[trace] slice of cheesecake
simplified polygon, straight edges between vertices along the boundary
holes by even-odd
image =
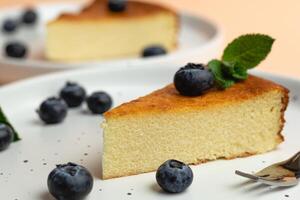
[[[288,90],[277,84],[251,75],[246,81],[240,82],[225,90],[212,89],[203,95],[196,97],[187,97],[179,95],[173,84],[131,102],[121,105],[105,114],[104,131],[104,145],[102,162],[104,179],[138,174],[156,170],[160,164],[169,159],[176,159],[191,164],[197,164],[218,159],[230,159],[263,153],[275,149],[284,139],[281,133],[284,123],[284,115],[288,102]]]
[[[108,9],[108,0],[96,0],[91,5],[84,9],[78,14],[64,14],[59,17],[47,25],[46,51],[46,56],[49,60],[71,62],[90,60],[101,60],[125,57],[130,57],[139,56],[145,47],[153,45],[158,45],[163,47],[168,51],[172,51],[177,47],[178,21],[178,17],[175,11],[159,5],[143,2],[128,1],[126,9],[121,12],[113,12]]]

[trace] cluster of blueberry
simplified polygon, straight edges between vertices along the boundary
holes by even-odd
[[[42,102],[42,103],[37,111],[41,120],[48,124],[54,124],[62,122],[66,118],[67,114],[68,107],[71,108],[79,107],[85,100],[89,109],[93,114],[102,114],[110,109],[112,105],[112,99],[108,93],[101,91],[92,93],[91,95],[87,97],[85,89],[81,86],[76,83],[67,82],[65,86],[61,89],[59,98],[55,97],[49,98]],[[4,123],[0,123],[0,151],[7,149],[9,145],[13,142],[14,136],[14,132],[12,128],[8,125]]]
[[[35,10],[30,9],[26,9],[23,13],[20,18],[20,19],[5,19],[2,25],[2,32],[5,34],[11,34],[16,32],[21,25],[30,26],[35,25],[38,19],[38,15]],[[6,56],[16,58],[21,58],[25,57],[27,53],[27,49],[26,45],[21,42],[17,41],[10,41],[12,42],[8,42],[5,46],[5,50]]]
[[[112,98],[106,92],[100,91],[92,93],[91,95],[87,97],[86,92],[84,88],[78,84],[73,82],[67,82],[65,86],[60,91],[59,97],[51,97],[42,102],[37,112],[41,120],[48,124],[54,124],[62,122],[66,118],[68,108],[73,108],[81,106],[85,100],[90,111],[94,114],[102,114],[110,109],[112,105]]]

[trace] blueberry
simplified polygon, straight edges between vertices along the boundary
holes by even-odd
[[[5,33],[11,33],[13,32],[17,29],[18,25],[17,21],[16,20],[8,19],[4,21],[2,27],[2,31]]]
[[[142,55],[142,57],[150,57],[154,56],[163,55],[167,53],[166,49],[163,47],[158,45],[155,45],[147,47],[143,50]]]
[[[182,68],[177,71],[174,77],[174,84],[176,88],[181,95],[188,96],[196,96],[200,95],[205,91],[213,87],[214,83],[214,77],[212,73],[206,68],[201,64],[197,64],[189,63],[184,67]]]
[[[92,113],[97,114],[102,114],[109,110],[111,108],[112,104],[112,98],[105,92],[101,92],[101,91],[99,92],[95,92],[90,96],[87,99],[87,103],[88,107]]]
[[[49,174],[47,182],[49,191],[56,199],[61,200],[80,200],[87,196],[91,191],[93,187],[93,178],[88,170],[82,166],[72,163],[67,164],[59,165]]]
[[[85,99],[86,95],[86,92],[84,88],[76,83],[72,82],[67,82],[63,89],[60,92],[60,97],[66,102],[69,107],[77,107],[81,105]]]
[[[1,123],[0,124],[0,151],[5,150],[10,145],[13,140],[14,136],[14,133],[11,127],[5,124]]]
[[[168,160],[159,167],[156,173],[156,178],[157,182],[164,191],[172,193],[178,193],[182,192],[188,188],[191,184],[193,180],[193,173],[190,167],[187,165],[179,161],[175,160]]]
[[[35,24],[38,18],[38,15],[35,10],[31,9],[29,9],[25,11],[22,16],[22,21],[24,24],[31,25]]]
[[[125,0],[109,0],[108,3],[108,7],[110,11],[115,12],[122,12],[126,9],[127,5],[127,1]]]
[[[23,58],[25,57],[27,53],[27,49],[25,45],[26,44],[24,44],[20,42],[11,42],[7,44],[6,43],[5,50],[6,54],[8,57],[17,58]]]
[[[41,120],[45,122],[47,124],[54,124],[62,122],[65,118],[67,114],[67,109],[68,109],[67,105],[64,100],[55,97],[51,97],[44,101],[40,106],[39,110],[37,111]]]

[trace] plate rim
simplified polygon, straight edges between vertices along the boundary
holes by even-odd
[[[86,68],[77,68],[70,70],[52,72],[50,73],[18,80],[4,85],[0,86],[0,95],[6,91],[12,89],[20,87],[24,85],[36,84],[42,81],[49,81],[59,79],[65,77],[67,77],[85,74],[96,73],[119,72],[123,70],[143,70],[148,69],[158,70],[162,67],[167,68],[167,70],[173,71],[180,68],[175,64],[171,66],[162,64],[153,66],[150,64],[144,66],[136,65],[132,66],[122,65],[111,67],[100,68],[95,66]],[[250,71],[250,75],[251,74],[263,77],[267,77],[269,79],[282,79],[283,81],[287,81],[296,83],[300,85],[300,77],[287,75],[282,75],[280,74],[267,72],[259,69],[255,69]]]

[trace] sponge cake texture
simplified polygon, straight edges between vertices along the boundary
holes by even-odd
[[[288,90],[278,84],[251,75],[246,81],[240,82],[228,89],[224,90],[213,89],[198,97],[187,97],[179,95],[173,84],[167,86],[150,94],[119,106],[105,114],[104,131],[104,146],[102,163],[103,167],[103,178],[105,179],[143,173],[156,170],[160,164],[169,159],[177,159],[189,164],[197,164],[218,159],[230,159],[268,152],[276,148],[284,139],[281,133],[284,123],[284,115],[288,102]]]

